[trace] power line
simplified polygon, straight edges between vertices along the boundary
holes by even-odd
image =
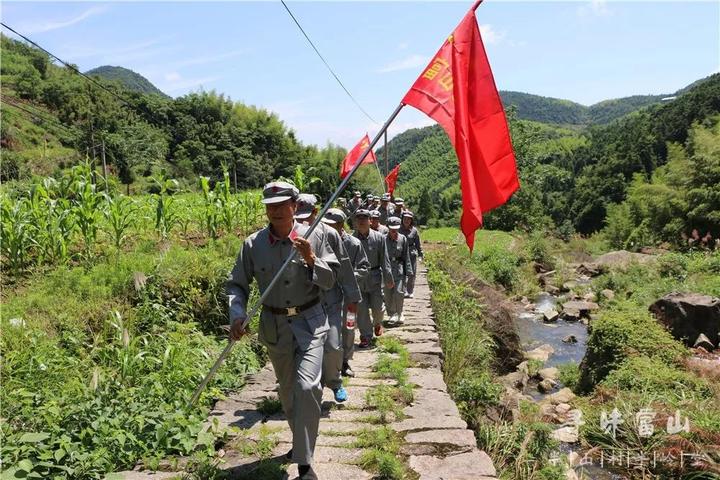
[[[373,123],[378,124],[378,122],[374,120],[352,95],[345,86],[316,47],[296,18],[290,10],[284,0],[280,0],[283,5],[293,20],[315,52],[330,72],[337,82],[345,92],[366,117],[370,119]]]
[[[5,96],[1,96],[2,101],[14,107],[31,115],[35,118],[40,119],[64,130],[68,133],[75,135],[77,132],[72,130],[72,128],[64,125],[57,120],[51,117],[43,115],[24,107],[18,103],[10,100]]]
[[[18,32],[14,29],[3,22],[0,22],[1,25],[17,35],[37,48],[41,50],[51,57],[55,59],[74,72],[80,75],[89,81],[101,88],[108,93],[118,99],[127,106],[134,109],[136,108],[133,103],[118,93],[113,91],[93,78],[80,71],[73,65],[63,60],[38,44],[24,35]]]

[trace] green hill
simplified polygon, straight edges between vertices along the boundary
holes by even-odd
[[[518,163],[522,188],[508,204],[487,215],[486,227],[506,229],[553,225],[588,233],[603,227],[609,205],[623,201],[635,175],[649,176],[659,167],[667,163],[670,143],[684,145],[690,131],[697,122],[712,123],[711,119],[720,112],[720,74],[716,74],[683,90],[676,98],[659,103],[660,97],[640,96],[598,103],[589,110],[599,122],[610,119],[623,110],[640,108],[606,124],[592,125],[582,129],[567,129],[523,119],[518,108],[510,117],[511,133]],[[418,212],[423,220],[455,224],[460,203],[457,161],[444,132],[436,125],[397,136],[399,145],[389,142],[389,152],[409,152],[404,159],[393,159],[402,163],[397,195],[410,200],[410,205],[417,209],[422,203],[424,211]]]
[[[152,84],[151,82],[141,75],[129,69],[117,66],[101,66],[85,72],[88,75],[102,78],[112,82],[117,82],[128,90],[141,93],[150,94],[155,94],[168,98],[168,96]]]

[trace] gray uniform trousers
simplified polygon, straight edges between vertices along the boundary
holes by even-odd
[[[407,275],[406,293],[413,294],[417,269],[417,258],[422,255],[422,248],[419,233],[416,227],[411,226],[410,229],[400,228],[400,233],[406,236],[409,244],[409,248],[410,260],[412,268],[412,274]]]
[[[360,240],[370,265],[368,276],[359,283],[362,294],[362,303],[358,306],[357,323],[362,339],[370,339],[374,336],[373,325],[381,325],[384,317],[383,310],[382,288],[383,282],[390,282],[391,275],[390,264],[386,249],[384,236],[378,232],[370,229],[366,238],[355,231],[354,236]]]
[[[344,322],[343,313],[345,303],[356,303],[362,300],[352,260],[346,244],[338,232],[322,223],[317,229],[322,229],[326,236],[326,241],[340,262],[340,267],[335,286],[324,294],[324,301],[328,319],[329,328],[324,347],[322,375],[321,383],[334,391],[342,385],[341,371],[344,358],[343,337]]]
[[[278,379],[280,400],[293,435],[293,462],[303,465],[308,465],[312,463],[321,414],[322,394],[321,380],[324,346],[327,333],[326,314],[322,305],[319,304],[293,317],[263,312],[260,336],[260,340],[267,348],[271,363]],[[269,333],[274,326],[277,331]],[[273,345],[272,340],[277,340]]]
[[[323,348],[328,329],[327,315],[321,301],[321,290],[327,290],[335,284],[339,262],[326,243],[323,234],[317,230],[308,239],[316,256],[314,269],[309,269],[302,259],[296,257],[281,276],[277,286],[270,291],[264,305],[278,309],[303,306],[314,301],[317,303],[294,315],[274,314],[267,308],[262,309],[258,333],[259,339],[266,347],[279,384],[280,399],[293,435],[293,462],[303,465],[311,464],[319,427],[322,394],[321,379]],[[231,320],[247,319],[247,306],[252,281],[257,280],[260,292],[265,291],[275,274],[293,249],[291,239],[276,239],[268,227],[247,237],[236,262],[226,282]],[[308,228],[296,223],[294,227],[294,234],[303,235]]]
[[[386,250],[390,259],[391,268],[393,279],[395,284],[393,289],[384,288],[384,292],[386,311],[388,315],[400,315],[403,311],[406,282],[407,277],[414,273],[410,262],[409,245],[407,238],[399,232],[397,240],[393,240],[389,235],[385,237],[386,245]]]

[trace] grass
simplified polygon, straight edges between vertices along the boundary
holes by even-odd
[[[353,446],[356,448],[361,448],[365,449],[358,463],[362,468],[375,474],[374,478],[392,480],[401,480],[407,478],[408,470],[398,456],[399,449],[403,438],[389,427],[386,426],[375,429],[367,429],[359,432]]]
[[[403,418],[402,409],[414,400],[413,386],[407,383],[408,379],[407,369],[411,364],[408,350],[398,339],[391,336],[384,336],[378,340],[379,356],[373,368],[376,377],[396,380],[394,385],[378,385],[369,389],[366,393],[366,402],[369,407],[376,409],[380,423],[387,423],[392,420],[398,420]]]
[[[227,322],[223,282],[239,248],[240,240],[230,236],[209,242],[203,247],[195,247],[173,240],[161,248],[156,241],[139,240],[136,250],[81,265],[71,264],[37,270],[4,291],[1,347],[3,387],[2,462],[11,475],[40,475],[43,479],[61,475],[77,478],[102,478],[106,472],[133,468],[139,460],[151,465],[160,458],[196,454],[212,457],[217,439],[223,439],[223,432],[203,428],[209,405],[227,389],[241,388],[245,374],[258,369],[263,361],[262,348],[252,339],[240,341],[195,408],[187,409],[185,405],[195,387],[226,344],[227,335],[220,327]],[[136,272],[141,272],[145,280],[135,285]]]
[[[282,412],[282,405],[279,398],[277,397],[264,397],[261,401],[257,403],[257,410],[261,413],[268,416],[276,414]]]

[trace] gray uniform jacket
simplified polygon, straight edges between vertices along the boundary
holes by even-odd
[[[260,292],[264,292],[276,273],[294,249],[290,238],[279,239],[270,233],[270,228],[266,227],[246,238],[233,268],[226,282],[231,322],[247,316],[247,304],[250,294],[250,287],[254,277],[257,281]],[[316,256],[314,268],[310,269],[299,254],[296,255],[266,299],[263,304],[277,308],[285,308],[301,306],[310,302],[321,294],[321,290],[329,290],[335,284],[339,263],[329,246],[324,240],[324,236],[316,229],[308,239]],[[302,236],[309,228],[296,222],[293,229],[293,235]]]
[[[385,236],[388,233],[389,229],[389,228],[381,223],[378,225],[378,229],[376,231],[380,233]]]
[[[368,276],[370,271],[370,263],[360,240],[353,236],[343,232],[342,239],[351,262],[354,268],[354,275],[358,285],[363,283]],[[355,301],[346,299],[346,303],[355,303]]]
[[[369,274],[360,285],[361,290],[365,292],[371,291],[382,286],[383,282],[387,284],[392,277],[392,272],[390,266],[389,258],[386,251],[385,237],[377,231],[370,229],[367,237],[362,236],[358,231],[354,232],[353,236],[358,239],[361,243],[369,261],[370,266],[370,270]]]
[[[356,303],[360,301],[362,297],[351,259],[347,250],[346,245],[337,230],[322,223],[315,229],[324,235],[326,241],[339,261],[340,265],[335,286],[326,292],[324,300],[329,307],[341,305],[344,299],[346,303]]]
[[[402,227],[398,230],[408,239],[409,249],[411,256],[422,256],[422,249],[420,240],[419,233],[416,227],[413,226],[408,230]]]
[[[393,279],[397,288],[402,289],[403,280],[409,275],[413,274],[409,251],[409,243],[406,237],[399,233],[397,240],[393,240],[389,235],[384,237],[388,256],[390,260]]]

